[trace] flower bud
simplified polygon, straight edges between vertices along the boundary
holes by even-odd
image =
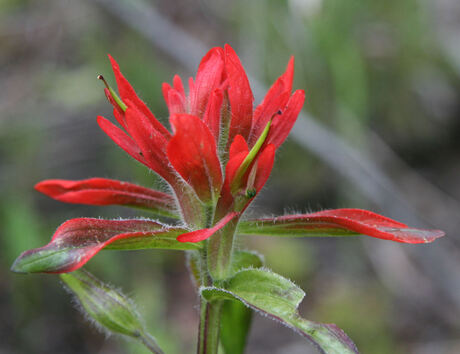
[[[79,270],[71,273],[61,274],[60,277],[67,287],[75,296],[82,308],[96,324],[111,332],[138,338],[143,334],[144,330],[141,320],[130,300],[118,291],[101,282],[90,273],[83,270]]]

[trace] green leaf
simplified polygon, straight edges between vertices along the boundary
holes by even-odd
[[[259,268],[264,265],[264,261],[263,256],[253,251],[239,250],[241,251],[235,251],[233,255],[231,269],[232,276],[233,275],[242,269],[247,268]]]
[[[243,304],[243,303],[235,301],[225,301],[222,308],[221,319],[220,340],[226,354],[243,354],[244,352],[249,331],[252,320],[252,310]]]
[[[82,309],[97,325],[111,333],[129,336],[138,339],[154,353],[162,353],[153,337],[145,332],[140,316],[135,309],[130,299],[129,299],[119,291],[105,284],[90,273],[84,270],[79,270],[72,273],[64,274],[60,276],[65,285],[75,296]]]
[[[298,306],[305,294],[299,287],[287,279],[266,269],[244,269],[237,273],[229,280],[224,288],[205,287],[201,289],[201,294],[207,301],[228,300],[235,300],[240,301],[250,308],[289,327],[315,344],[321,353],[334,354],[358,353],[357,348],[344,332],[333,324],[321,324],[303,319],[298,313]]]

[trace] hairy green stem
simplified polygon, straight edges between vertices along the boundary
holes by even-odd
[[[213,280],[221,281],[225,280],[230,276],[232,255],[233,251],[233,244],[235,231],[239,220],[236,217],[223,228],[214,234],[209,240],[207,254],[207,262],[208,270]]]
[[[164,353],[160,347],[158,345],[155,339],[149,334],[145,332],[141,334],[140,338],[141,342],[153,353],[156,354],[164,354]]]
[[[222,306],[222,301],[208,302],[203,298],[201,299],[200,318],[200,323],[199,334],[200,332],[197,354],[217,354],[219,345],[220,322]]]

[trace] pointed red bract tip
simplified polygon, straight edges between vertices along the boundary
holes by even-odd
[[[236,217],[241,213],[233,212],[228,214],[223,218],[215,225],[211,228],[207,228],[194,231],[180,235],[177,238],[178,241],[183,243],[187,242],[196,243],[207,239],[226,225],[232,220]]]
[[[241,134],[246,140],[250,133],[252,123],[253,103],[254,99],[246,73],[238,57],[233,49],[227,43],[224,48],[225,52],[225,66],[228,84],[228,94],[231,110],[231,118],[229,136],[229,141],[232,141],[235,136]]]

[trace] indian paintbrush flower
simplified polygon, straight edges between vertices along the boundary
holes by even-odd
[[[106,220],[87,218],[69,220],[59,227],[48,245],[23,253],[11,268],[18,272],[39,272],[58,273],[74,271],[82,266],[103,248],[120,249],[161,248],[185,250],[205,255],[203,286],[219,284],[231,278],[235,235],[312,236],[335,236],[362,235],[405,243],[426,243],[444,235],[442,231],[415,229],[372,212],[358,209],[327,210],[309,214],[289,215],[265,219],[241,220],[242,215],[264,186],[272,170],[277,149],[283,144],[294,124],[304,103],[305,95],[303,90],[292,91],[295,58],[290,59],[285,71],[273,84],[260,104],[254,109],[254,100],[247,76],[234,50],[228,45],[211,49],[204,57],[199,65],[196,77],[188,79],[188,95],[180,76],[174,76],[172,84],[164,83],[162,90],[169,112],[170,130],[159,122],[123,75],[116,61],[109,55],[117,85],[118,93],[108,85],[103,76],[106,97],[113,107],[113,114],[118,125],[101,116],[96,119],[100,128],[120,147],[133,158],[161,176],[170,188],[169,192],[157,191],[130,183],[102,178],[92,178],[80,181],[58,180],[46,180],[35,185],[37,190],[59,201],[95,205],[108,205],[115,204],[142,208],[175,221],[172,225],[152,220]]]

